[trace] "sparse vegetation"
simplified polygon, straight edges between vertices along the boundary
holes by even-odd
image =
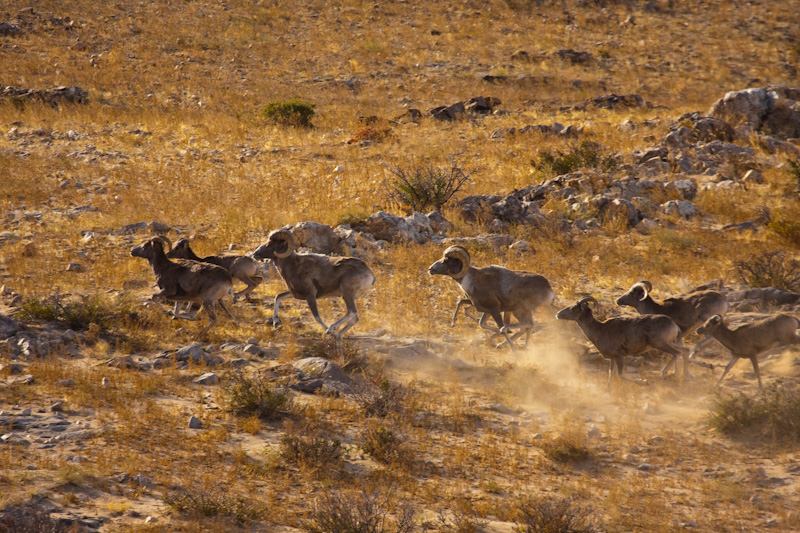
[[[418,163],[407,166],[398,166],[390,170],[394,177],[385,184],[388,202],[408,211],[427,212],[433,210],[441,210],[465,185],[478,170],[474,168],[465,168],[458,155],[451,155],[449,168],[436,166],[433,162]]]
[[[366,428],[361,434],[359,446],[363,451],[382,463],[390,464],[394,462],[405,462],[406,458],[408,452],[403,445],[404,439],[400,437],[392,430],[382,425],[378,425]]]
[[[372,378],[365,377],[354,385],[354,399],[368,416],[386,417],[392,413],[403,413],[406,408],[406,401],[410,393],[407,388],[384,377]]]
[[[786,250],[775,250],[750,256],[746,259],[735,263],[740,279],[751,287],[776,287],[791,291],[800,291],[800,261],[787,256]]]
[[[266,511],[261,504],[244,497],[235,495],[223,486],[219,485],[209,488],[194,486],[188,488],[180,487],[170,489],[164,496],[164,502],[173,509],[181,513],[192,514],[207,518],[216,517],[231,518],[235,523],[244,524],[263,517]]]
[[[729,436],[762,443],[789,446],[797,445],[800,441],[800,390],[778,383],[773,383],[762,393],[755,395],[749,395],[745,393],[730,393],[722,391],[716,394],[709,422],[711,426]]]
[[[93,326],[101,332],[107,332],[112,324],[119,319],[122,310],[118,307],[113,307],[99,297],[95,296],[84,296],[77,299],[56,293],[46,298],[31,297],[24,300],[17,314],[20,320],[39,320],[53,322],[60,322],[73,330],[86,330]]]
[[[309,128],[313,127],[312,120],[315,114],[315,104],[308,103],[297,98],[286,101],[269,103],[263,110],[264,117],[280,125],[298,127]]]
[[[346,492],[342,491],[328,492],[315,501],[308,520],[302,524],[302,529],[309,533],[409,533],[415,529],[413,520],[415,512],[409,505],[403,505],[393,511],[388,498],[380,492],[364,490],[357,492]]]
[[[262,374],[257,374],[253,376],[248,376],[242,373],[232,373],[229,378],[224,390],[227,398],[229,410],[239,416],[255,416],[262,419],[269,419],[292,413],[294,406],[290,392],[286,389],[280,389],[273,384]]]
[[[594,533],[604,530],[595,525],[592,507],[579,505],[577,497],[540,497],[536,498],[526,497],[519,502],[516,532],[521,533]]]
[[[532,167],[547,177],[554,177],[574,172],[583,169],[595,170],[601,172],[612,172],[620,165],[617,156],[607,153],[599,143],[593,141],[584,140],[578,144],[573,142],[565,152],[559,149],[540,150],[536,157],[531,163]]]
[[[559,497],[573,497],[572,510],[594,505],[585,525],[606,531],[799,530],[800,502],[790,497],[798,443],[770,440],[793,428],[740,425],[744,438],[702,425],[712,407],[712,373],[696,369],[692,380],[661,380],[656,374],[665,361],[648,355],[626,366],[651,380],[647,389],[620,380],[607,390],[603,359],[542,308],[533,315],[537,327],[525,351],[488,348],[487,334],[468,318],[447,326],[459,288],[450,280],[433,280],[427,269],[451,243],[466,246],[478,265],[533,271],[549,279],[561,304],[591,295],[601,302],[603,319],[621,312],[613,300],[636,280],[651,279],[663,299],[719,278],[731,290],[765,284],[791,288],[800,242],[800,170],[788,136],[764,129],[734,139],[707,114],[714,101],[733,90],[769,85],[797,87],[791,34],[800,2],[647,1],[352,2],[190,1],[117,2],[4,0],[0,16],[0,420],[0,508],[40,507],[61,522],[100,530],[175,533],[287,530],[304,527],[355,533],[361,525],[383,531],[506,531],[526,525],[516,511],[521,490],[551,499],[530,512],[559,516]],[[274,297],[288,288],[268,262],[252,302],[223,300],[232,311],[194,343],[200,325],[173,319],[146,303],[157,290],[152,268],[130,256],[131,248],[157,234],[196,241],[198,252],[250,254],[277,228],[301,223],[350,224],[354,230],[307,227],[301,247],[361,258],[377,280],[359,299],[359,322],[340,340],[325,337],[302,298],[282,300],[283,328],[271,325]],[[366,236],[360,223],[381,209],[395,215],[438,209],[447,222],[433,219],[416,234]],[[782,380],[786,399],[797,385],[797,346],[762,361],[764,385]],[[310,354],[328,357],[349,372],[355,392],[331,379],[300,372],[294,363]],[[737,364],[723,387],[753,395],[757,386],[748,364]],[[88,92],[87,100],[51,102],[35,95],[61,84]],[[344,315],[342,300],[318,300],[325,322]],[[773,251],[786,254],[774,265],[753,261],[753,273],[734,265]],[[693,203],[700,215],[664,214],[669,200]],[[739,413],[779,409],[754,395]],[[629,226],[627,200],[650,221]],[[637,156],[660,146],[668,150],[644,165]],[[33,528],[48,530],[48,516],[32,516]],[[702,357],[725,362],[713,342]],[[573,175],[543,187],[543,182],[566,171]],[[456,120],[431,110],[451,107]],[[756,311],[779,312],[769,301]],[[555,134],[555,122],[575,135]]]

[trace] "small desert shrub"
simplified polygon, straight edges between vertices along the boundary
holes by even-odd
[[[358,345],[344,338],[340,338],[330,335],[326,335],[318,342],[303,350],[302,357],[320,357],[336,363],[346,372],[351,373],[363,372],[367,370],[368,364],[368,357],[359,349]]]
[[[394,518],[390,517],[391,509],[389,499],[376,492],[363,491],[356,493],[328,492],[314,503],[309,520],[301,525],[301,529],[310,533],[407,533],[414,530],[414,511],[409,505],[403,506],[394,513]]]
[[[535,159],[531,163],[533,168],[549,176],[557,176],[570,173],[582,169],[590,169],[602,172],[610,172],[616,170],[619,165],[617,156],[604,153],[603,148],[599,143],[584,140],[578,145],[573,144],[567,151],[555,150],[547,150],[539,151]]]
[[[721,392],[717,392],[709,419],[709,425],[730,436],[741,437],[776,444],[800,444],[800,390],[788,388],[781,384],[773,384],[756,396]]]
[[[230,382],[223,388],[228,402],[228,409],[235,414],[241,416],[255,416],[262,419],[269,419],[292,413],[294,409],[294,403],[290,392],[286,389],[274,387],[261,373],[251,377],[239,373],[234,373],[229,376]]]
[[[484,530],[488,521],[480,517],[474,506],[472,501],[468,498],[461,497],[453,501],[449,509],[439,511],[437,518],[438,531],[457,533],[478,533]]]
[[[517,525],[514,530],[519,533],[592,533],[600,531],[595,525],[591,516],[593,511],[591,507],[585,507],[575,504],[575,497],[557,498],[543,498],[525,498],[518,504]]]
[[[315,112],[315,104],[306,103],[297,98],[281,102],[271,102],[264,108],[263,113],[264,117],[280,125],[286,126],[303,127],[309,128],[313,126],[312,122]]]
[[[581,419],[573,413],[567,413],[563,415],[561,434],[552,439],[544,439],[539,445],[545,456],[557,462],[566,463],[578,462],[586,460],[591,457],[591,453],[586,444],[586,430]]]
[[[49,297],[41,299],[34,297],[25,299],[17,313],[18,317],[23,320],[41,320],[51,322],[59,322],[75,330],[82,330],[89,329],[91,325],[95,324],[94,328],[102,332],[108,331],[110,327],[120,316],[120,310],[114,308],[102,301],[97,297],[90,297],[84,296],[77,300],[69,299],[65,296],[57,293]]]
[[[407,453],[403,445],[403,439],[395,434],[392,430],[380,425],[366,429],[361,433],[359,447],[366,453],[379,462],[388,464],[399,461],[403,461],[406,457]]]
[[[210,517],[228,517],[239,523],[245,523],[262,518],[266,510],[258,503],[236,495],[232,495],[226,486],[216,486],[209,489],[198,487],[186,488],[180,487],[172,489],[163,497],[165,503],[173,509],[181,513]]]
[[[457,156],[453,155],[450,160],[449,168],[438,167],[429,162],[391,169],[394,178],[386,183],[387,200],[391,203],[409,211],[422,211],[439,210],[448,203],[478,169],[464,169]]]
[[[410,393],[405,387],[386,378],[367,379],[366,378],[355,383],[354,388],[353,398],[368,416],[386,417],[391,413],[402,413],[405,409],[405,403]]]
[[[298,429],[290,429],[281,439],[280,454],[281,458],[287,462],[309,471],[330,473],[340,470],[343,462],[342,457],[343,449],[339,438],[327,436],[317,429],[309,427]]]
[[[793,246],[800,246],[800,222],[795,217],[796,213],[790,213],[788,217],[786,212],[778,215],[775,219],[768,223],[767,227],[769,231],[779,237],[785,244]]]
[[[788,171],[790,178],[794,185],[794,191],[800,196],[800,160],[790,160],[788,164]],[[800,43],[796,46],[800,49]]]
[[[800,261],[788,258],[784,250],[777,250],[756,255],[751,255],[746,259],[734,263],[741,280],[752,287],[777,287],[792,291],[800,290]]]

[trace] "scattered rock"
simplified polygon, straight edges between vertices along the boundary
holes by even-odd
[[[210,373],[205,373],[195,378],[193,382],[200,385],[215,385],[219,384],[219,380],[216,374],[208,372]]]
[[[193,416],[191,416],[188,423],[188,427],[191,429],[201,429],[203,426],[202,422],[197,417]]]

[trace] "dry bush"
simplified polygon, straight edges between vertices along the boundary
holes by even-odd
[[[203,487],[195,485],[188,487],[173,487],[163,496],[163,500],[168,506],[177,511],[185,514],[206,517],[222,517],[231,519],[240,524],[245,524],[263,518],[267,511],[259,502],[232,493],[229,486],[220,484],[212,487]]]
[[[534,498],[524,498],[519,502],[516,521],[518,526],[514,530],[519,533],[595,533],[603,530],[596,526],[592,517],[593,509],[576,504],[577,498],[573,497],[555,498],[542,497]]]
[[[536,157],[531,163],[533,168],[548,177],[553,177],[566,174],[583,169],[590,169],[602,172],[611,172],[617,169],[620,163],[617,155],[605,153],[605,149],[597,142],[584,140],[580,144],[572,143],[566,151],[556,149],[539,151]]]
[[[800,443],[800,390],[773,382],[767,389],[756,395],[752,396],[742,393],[716,392],[709,420],[709,425],[732,437],[769,444],[788,445],[795,446]]]
[[[363,373],[367,371],[369,366],[369,359],[362,351],[357,343],[351,341],[346,338],[337,337],[332,335],[326,335],[310,346],[302,350],[302,357],[320,357],[336,363],[346,372],[351,374],[358,373]]]
[[[107,332],[113,324],[122,322],[120,318],[131,311],[126,306],[121,308],[118,304],[112,304],[97,295],[74,298],[56,292],[52,296],[45,298],[30,297],[25,299],[16,315],[21,320],[41,320],[51,322],[59,322],[72,329],[77,330],[89,329],[92,324],[102,332]]]
[[[410,456],[410,452],[404,445],[406,439],[394,431],[382,425],[371,425],[366,428],[360,433],[359,440],[359,445],[360,449],[378,461],[385,464],[395,464],[408,463]]]
[[[390,170],[395,177],[384,184],[386,191],[386,197],[390,204],[399,206],[409,212],[414,211],[426,212],[433,210],[441,210],[461,189],[478,170],[474,168],[468,169],[463,167],[458,155],[451,155],[449,168],[438,167],[431,162],[413,164],[406,167],[397,166]]]
[[[413,392],[401,384],[393,382],[386,377],[369,378],[365,376],[354,384],[353,398],[368,416],[386,417],[391,414],[403,413],[406,409],[406,402]]]
[[[455,498],[448,510],[440,510],[437,514],[437,525],[439,530],[452,533],[480,533],[485,527],[488,521],[480,516],[475,507],[474,502],[470,499],[465,497]]]
[[[293,413],[295,409],[292,394],[287,388],[277,387],[268,381],[264,373],[259,373],[253,376],[248,376],[240,372],[229,374],[223,390],[227,400],[228,409],[236,415],[245,417],[254,416],[264,419],[276,418]]]
[[[310,423],[304,423],[299,426],[288,426],[281,440],[280,451],[280,457],[288,463],[295,465],[305,471],[316,475],[329,476],[340,471],[344,466],[342,442],[339,438],[331,435]]]
[[[408,533],[414,530],[413,520],[415,512],[410,505],[403,505],[399,509],[393,510],[388,497],[377,491],[369,492],[364,488],[359,492],[351,492],[329,491],[319,499],[315,501],[308,520],[301,525],[302,530],[312,533]]]
[[[743,282],[752,287],[777,287],[791,291],[800,291],[800,261],[787,257],[786,250],[775,250],[773,251],[750,256],[746,259],[734,263],[740,278]]]

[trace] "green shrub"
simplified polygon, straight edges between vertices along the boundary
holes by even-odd
[[[292,397],[288,390],[275,388],[261,373],[251,378],[240,373],[234,373],[229,377],[230,381],[223,389],[228,401],[228,409],[236,415],[245,416],[256,416],[263,419],[275,418],[293,412],[294,408]]]
[[[754,440],[764,443],[783,445],[795,445],[800,443],[800,391],[780,384],[773,384],[755,396],[751,396],[741,393],[733,393],[717,392],[709,419],[709,425],[729,436]]]
[[[41,320],[51,322],[59,322],[75,330],[86,330],[93,324],[102,332],[107,332],[113,323],[120,318],[123,310],[112,307],[96,296],[83,296],[78,299],[72,299],[57,293],[49,297],[42,299],[34,297],[25,299],[16,315],[23,320]]]
[[[276,123],[284,126],[303,127],[309,128],[313,127],[312,120],[315,114],[315,104],[307,103],[297,98],[281,102],[271,102],[264,108],[263,113],[265,118]]]
[[[513,531],[520,533],[594,533],[602,530],[595,525],[591,515],[593,511],[591,507],[584,508],[575,504],[576,497],[554,498],[523,498],[518,505],[517,524]]]
[[[406,168],[402,167],[396,167],[390,170],[395,178],[384,184],[387,191],[387,199],[390,203],[408,211],[418,211],[423,212],[442,209],[464,185],[478,169],[463,169],[456,155],[451,156],[449,168],[438,167],[430,162],[412,165]]]
[[[610,172],[616,170],[619,166],[619,159],[614,155],[604,154],[602,146],[598,143],[584,140],[578,145],[572,145],[566,152],[559,150],[547,150],[539,151],[535,160],[530,163],[537,170],[549,176],[557,176],[567,174],[582,169],[590,169],[602,172]]]

